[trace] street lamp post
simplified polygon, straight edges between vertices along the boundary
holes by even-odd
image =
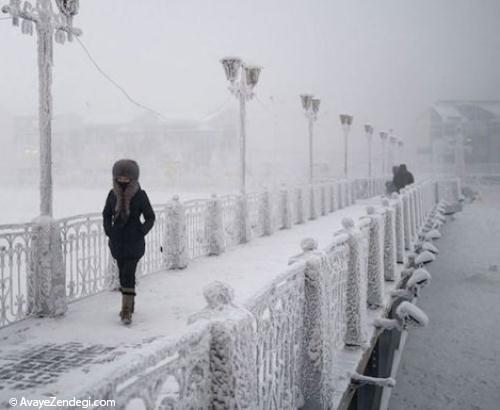
[[[388,137],[388,136],[387,132],[382,131],[379,133],[382,143],[382,175],[385,176],[387,171],[386,166],[386,145]]]
[[[373,131],[374,131],[373,127],[369,124],[365,124],[365,131],[368,143],[368,176],[371,177],[372,175],[372,149]]]
[[[397,162],[398,163],[402,163],[404,162],[403,157],[403,149],[404,143],[402,139],[399,139],[397,142],[398,149]]]
[[[317,114],[319,110],[320,103],[320,99],[313,98],[313,95],[308,94],[300,95],[302,106],[304,110],[305,115],[308,121],[308,131],[309,153],[309,183],[312,185],[314,181],[314,148],[313,141],[314,127],[314,123],[317,118]]]
[[[259,79],[261,68],[262,67],[247,65],[238,57],[227,57],[220,60],[224,68],[227,79],[230,82],[229,89],[234,96],[239,99],[240,109],[240,190],[243,195],[246,193],[246,101],[251,99],[254,95],[253,90]]]
[[[389,151],[389,162],[391,169],[395,166],[396,162],[395,158],[396,152],[396,148],[397,138],[391,132],[391,135],[389,137],[390,146]]]
[[[313,138],[314,130],[314,123],[316,120],[320,105],[320,99],[313,98],[313,95],[308,94],[304,94],[300,96],[303,109],[308,122],[309,162],[309,188],[310,192],[309,201],[309,207],[310,211],[309,218],[313,220],[317,218],[315,193],[313,184],[314,182],[314,142]]]
[[[52,135],[52,110],[53,106],[51,90],[52,84],[53,49],[53,39],[62,45],[66,40],[72,41],[74,36],[80,36],[82,33],[80,29],[73,27],[73,18],[79,11],[79,0],[55,0],[60,13],[54,12],[51,0],[37,0],[35,8],[29,1],[25,1],[22,6],[20,0],[10,0],[9,5],[3,6],[2,12],[11,16],[13,25],[17,27],[21,22],[21,30],[23,34],[33,35],[33,26],[35,26],[37,38],[39,85],[39,118],[40,150],[40,212],[42,216],[52,216],[53,210],[52,155],[51,151]]]
[[[341,114],[340,119],[344,135],[344,175],[346,179],[348,175],[348,137],[351,127],[353,119],[352,115],[345,114]]]

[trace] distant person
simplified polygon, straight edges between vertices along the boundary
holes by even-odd
[[[392,193],[397,191],[395,184],[395,179],[397,174],[399,170],[399,167],[397,166],[393,166],[392,169],[393,177],[391,181],[387,181],[386,184],[386,191],[388,195],[392,194]]]
[[[116,259],[119,271],[120,288],[122,295],[122,307],[120,313],[121,321],[126,325],[130,324],[134,310],[135,284],[135,276],[137,264],[145,252],[145,235],[152,229],[155,219],[155,214],[145,191],[141,189],[138,182],[139,174],[139,165],[132,159],[122,159],[114,163],[112,170],[113,187],[108,194],[102,214],[104,231],[109,238],[108,243],[112,256]],[[140,222],[141,213],[144,217],[145,223]]]
[[[397,173],[395,177],[394,178],[394,184],[398,193],[399,193],[401,189],[410,184],[414,183],[414,178],[412,173],[407,170],[406,164],[401,164]]]

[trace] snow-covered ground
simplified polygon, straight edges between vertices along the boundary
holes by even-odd
[[[477,187],[481,194],[481,199],[465,207],[455,220],[445,226],[443,238],[437,243],[442,253],[429,268],[432,278],[431,285],[423,291],[419,304],[430,316],[429,328],[412,331],[407,341],[390,406],[391,410],[417,409],[422,410],[500,410],[500,186]]]

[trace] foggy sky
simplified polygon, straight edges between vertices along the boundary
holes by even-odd
[[[435,100],[453,98],[495,99],[500,97],[500,0],[354,0],[348,1],[314,0],[83,0],[74,24],[85,31],[82,39],[105,71],[139,101],[152,107],[167,116],[202,116],[227,102],[229,95],[219,59],[226,55],[240,55],[245,61],[262,65],[264,69],[256,91],[260,100],[250,104],[250,117],[278,118],[282,135],[300,125],[306,128],[297,96],[310,91],[322,99],[321,116],[317,124],[320,141],[340,140],[339,112],[346,111],[355,115],[353,133],[362,134],[362,124],[371,122],[377,130],[391,128],[409,141],[415,138],[415,119],[418,113]],[[127,121],[140,114],[141,110],[133,106],[96,71],[77,43],[55,46],[54,109],[56,113],[74,112],[91,121]],[[36,114],[37,84],[35,39],[22,34],[6,20],[0,22],[0,120],[5,124],[12,115]],[[270,96],[276,96],[278,102],[271,111],[268,105]]]

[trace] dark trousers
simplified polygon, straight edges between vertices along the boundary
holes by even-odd
[[[117,263],[119,270],[120,287],[124,288],[135,288],[135,275],[136,269],[139,259],[117,259]]]

